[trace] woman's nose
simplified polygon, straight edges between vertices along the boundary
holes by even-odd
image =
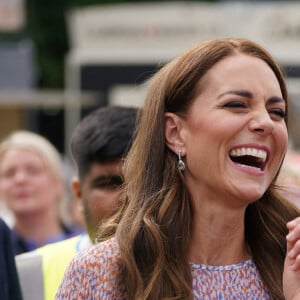
[[[267,110],[263,109],[260,110],[255,112],[254,112],[253,116],[250,122],[249,123],[249,128],[251,131],[261,135],[269,135],[273,133],[274,129],[274,122],[271,118]]]
[[[26,179],[27,175],[26,176],[25,172],[21,171],[20,171],[16,172],[16,173],[14,178],[16,182],[22,182]]]

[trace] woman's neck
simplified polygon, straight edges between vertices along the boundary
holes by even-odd
[[[218,209],[208,206],[208,209],[202,208],[195,211],[194,220],[189,251],[189,261],[211,265],[228,265],[238,263],[247,260],[250,256],[244,234],[244,217],[245,209],[231,210]]]

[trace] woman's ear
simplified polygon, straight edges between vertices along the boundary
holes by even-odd
[[[173,113],[167,112],[165,114],[165,136],[166,144],[170,150],[171,150],[177,155],[179,150],[184,151],[185,142],[183,136],[183,120],[177,115]]]

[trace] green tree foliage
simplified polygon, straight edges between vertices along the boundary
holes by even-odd
[[[33,41],[35,46],[38,71],[38,86],[42,88],[62,88],[64,80],[63,68],[64,64],[64,56],[68,48],[66,34],[65,17],[66,1],[58,0],[27,0],[27,34]]]

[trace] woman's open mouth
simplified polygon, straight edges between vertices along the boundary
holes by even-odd
[[[262,171],[264,170],[266,163],[268,154],[266,150],[249,147],[242,147],[240,148],[236,148],[230,151],[229,155],[231,160],[235,163],[240,164],[238,165],[246,166],[254,168],[259,169]]]

